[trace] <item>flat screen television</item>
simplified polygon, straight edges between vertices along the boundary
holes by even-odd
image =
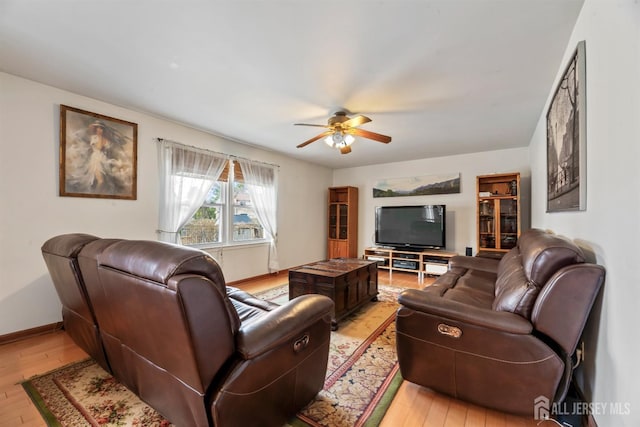
[[[376,245],[388,246],[397,249],[415,250],[432,249],[444,249],[446,245],[446,205],[423,205],[421,206],[388,206],[376,207],[375,216],[375,241]]]

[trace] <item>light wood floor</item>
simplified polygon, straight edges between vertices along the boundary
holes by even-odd
[[[41,427],[46,425],[19,383],[23,380],[88,357],[84,351],[77,347],[65,332],[59,331],[26,339],[17,342],[0,345],[0,427],[29,426]],[[538,424],[532,419],[522,418],[479,407],[439,394],[420,386],[404,381],[381,423],[381,427],[401,427],[416,426],[439,427],[470,427],[474,426],[495,427],[532,427]],[[277,275],[236,284],[234,285],[250,292],[258,292],[286,282],[288,277],[282,273]],[[390,284],[394,286],[419,288],[426,285],[418,284],[416,275],[407,273],[394,273]],[[387,272],[380,271],[381,283],[389,283]]]

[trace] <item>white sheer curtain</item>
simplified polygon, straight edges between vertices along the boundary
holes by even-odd
[[[268,266],[270,272],[275,272],[279,271],[279,264],[277,252],[277,218],[276,214],[277,206],[277,174],[278,170],[276,166],[269,165],[244,159],[236,159],[240,165],[244,179],[245,184],[259,220],[270,242]]]
[[[220,175],[224,168],[227,160],[226,156],[206,150],[187,146],[171,141],[159,140],[158,153],[160,172],[160,206],[158,235],[160,240],[173,243],[180,243],[179,231],[190,219],[203,203],[207,194]]]

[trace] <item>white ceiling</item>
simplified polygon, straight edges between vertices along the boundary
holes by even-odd
[[[178,0],[0,0],[0,67],[2,71],[121,106],[174,120],[194,127],[333,168],[338,168],[526,146],[541,114],[583,0]],[[394,137],[389,145],[358,138],[351,154],[343,155],[319,141],[299,150],[296,145],[321,132],[321,128],[293,126],[297,122],[325,124],[328,117],[341,107],[373,119],[361,128]]]

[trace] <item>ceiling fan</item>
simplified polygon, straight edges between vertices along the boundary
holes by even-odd
[[[326,125],[299,123],[293,125],[321,127],[327,128],[327,130],[316,136],[298,145],[297,148],[301,148],[311,143],[323,138],[328,145],[333,148],[338,148],[342,154],[347,154],[351,152],[351,145],[354,141],[356,136],[358,136],[384,143],[391,143],[392,138],[388,136],[358,128],[361,125],[370,122],[371,119],[362,115],[358,115],[352,118],[349,118],[346,111],[341,110],[334,113],[334,115],[328,119],[328,124]]]

